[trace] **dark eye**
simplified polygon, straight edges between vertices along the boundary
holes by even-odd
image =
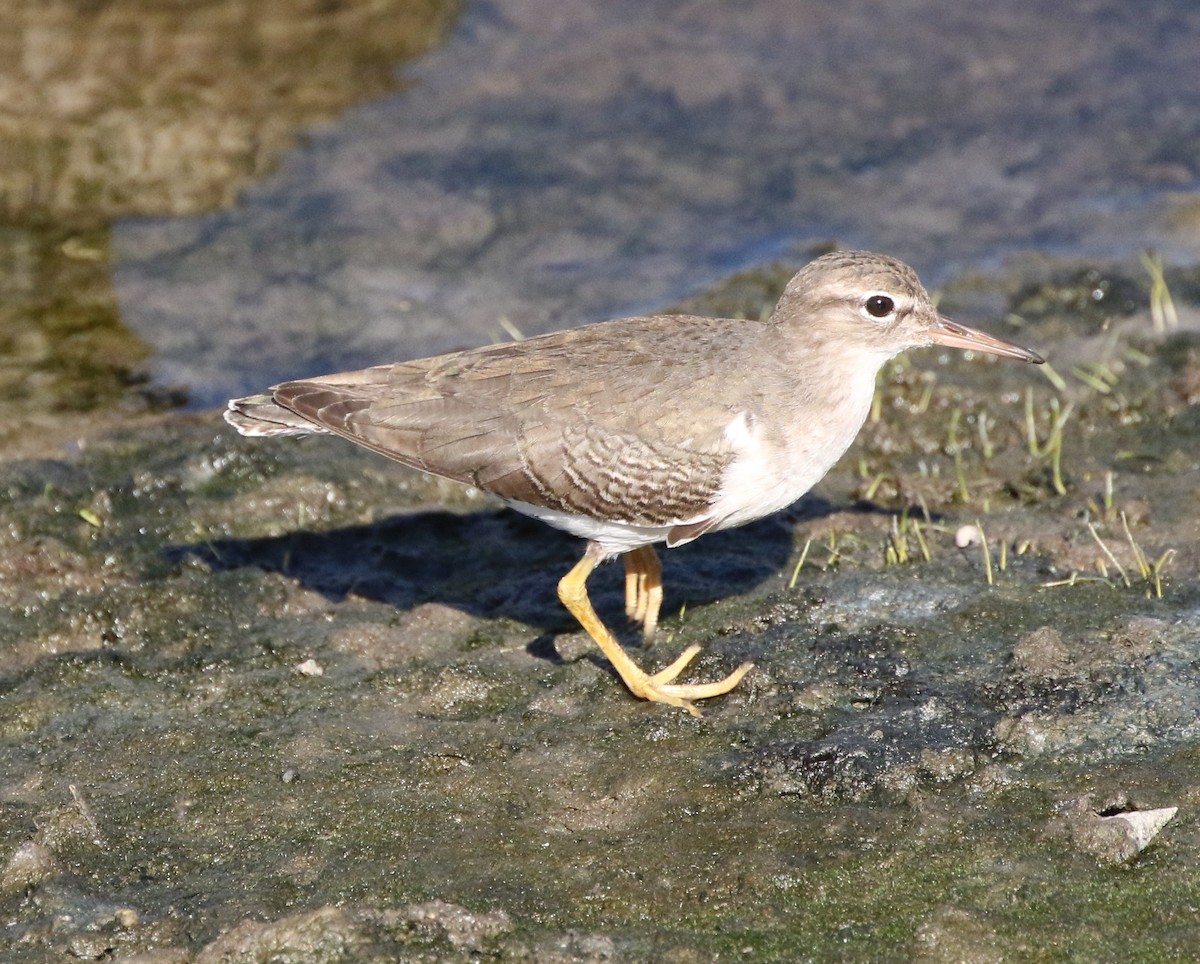
[[[866,300],[865,306],[868,313],[875,318],[884,318],[891,314],[895,311],[895,304],[893,299],[884,295],[873,295]]]

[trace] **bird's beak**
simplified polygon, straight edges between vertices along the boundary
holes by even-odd
[[[939,316],[937,320],[930,328],[930,335],[934,344],[970,351],[978,351],[1025,361],[1036,364],[1044,364],[1044,359],[1037,353],[1008,341]]]

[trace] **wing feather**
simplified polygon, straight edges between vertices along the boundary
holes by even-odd
[[[481,488],[507,500],[636,525],[700,526],[719,490],[723,471],[734,456],[724,428],[742,411],[753,405],[757,389],[750,378],[739,382],[729,376],[746,367],[695,357],[711,344],[715,326],[744,325],[751,336],[759,324],[677,316],[660,316],[601,324],[516,342],[275,386],[270,399],[288,415],[274,418],[293,434],[296,415],[318,430],[334,432],[404,464]],[[724,332],[719,340],[727,351],[739,340]],[[258,420],[263,421],[265,396],[255,396]],[[687,418],[680,414],[679,397],[688,394]]]

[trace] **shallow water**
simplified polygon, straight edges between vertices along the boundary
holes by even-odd
[[[1020,249],[1123,256],[1154,245],[1170,259],[1194,260],[1200,250],[1200,215],[1194,191],[1200,171],[1200,75],[1193,68],[1200,13],[1187,2],[972,5],[948,14],[943,4],[874,2],[830,7],[773,0],[731,4],[522,2],[469,5],[447,43],[404,72],[413,86],[346,112],[289,153],[277,173],[243,190],[235,208],[204,216],[119,222],[114,231],[115,280],[122,317],[155,351],[157,376],[204,406],[281,378],[412,357],[507,337],[502,318],[526,334],[663,306],[741,267],[777,258],[801,263],[811,243],[832,241],[888,251],[915,263],[930,282]]]

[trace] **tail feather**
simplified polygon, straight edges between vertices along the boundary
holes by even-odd
[[[279,436],[300,436],[312,434],[330,434],[330,430],[312,422],[275,402],[271,393],[263,393],[230,400],[224,415],[225,420],[244,436],[258,437]]]

